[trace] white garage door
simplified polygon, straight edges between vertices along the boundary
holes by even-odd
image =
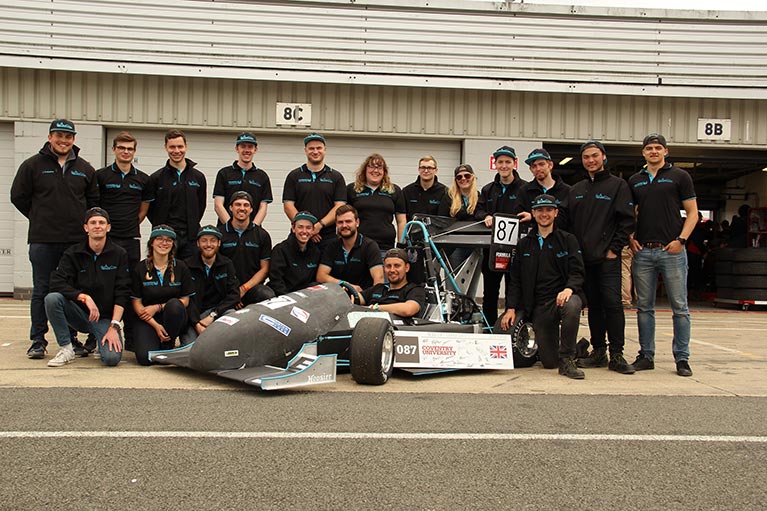
[[[0,293],[13,293],[13,280],[14,260],[13,255],[14,237],[14,221],[0,222]],[[14,128],[12,123],[0,124],[0,189],[9,191],[16,171],[14,163]],[[13,219],[15,210],[6,194],[5,200],[0,201],[0,218]]]
[[[453,168],[459,163],[461,153],[460,142],[431,140],[406,140],[377,137],[367,138],[337,137],[328,137],[326,162],[343,173],[347,183],[353,182],[356,170],[369,153],[378,152],[384,156],[391,170],[393,181],[403,187],[416,179],[418,159],[423,155],[430,154],[436,158],[442,170],[440,175],[442,182],[451,180]],[[288,172],[306,161],[303,149],[303,135],[257,135],[259,147],[255,160],[257,165],[267,171],[271,180],[274,198],[274,202],[270,205],[264,227],[271,235],[274,243],[284,240],[289,231],[289,223],[283,212],[281,199],[284,180]],[[187,157],[196,162],[207,178],[209,200],[202,223],[217,223],[213,205],[212,192],[217,170],[237,159],[233,144],[237,133],[186,132],[188,143]],[[163,147],[165,131],[145,130],[130,131],[138,140],[137,167],[149,174],[166,164],[167,156]],[[110,129],[107,134],[107,150],[106,161],[112,162],[111,141],[120,130]],[[147,239],[150,226],[146,221],[142,227],[142,239]]]

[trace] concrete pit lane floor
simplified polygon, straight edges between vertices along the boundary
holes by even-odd
[[[585,381],[573,381],[538,367],[508,371],[463,372],[416,378],[399,372],[383,387],[355,385],[348,373],[339,373],[337,383],[271,393],[175,367],[139,367],[129,352],[117,368],[104,368],[96,358],[79,358],[64,368],[47,368],[46,363],[57,351],[52,342],[45,360],[28,360],[29,302],[0,299],[0,393],[3,410],[0,439],[0,509],[405,509],[764,509],[767,496],[767,312],[692,306],[691,378],[677,377],[671,353],[671,312],[661,306],[657,312],[656,365],[654,370],[624,376],[604,369],[587,369]],[[638,348],[635,311],[626,311],[626,357],[631,362]],[[585,316],[581,319],[581,336],[588,332]]]

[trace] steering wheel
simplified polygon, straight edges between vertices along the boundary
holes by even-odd
[[[362,303],[360,294],[354,286],[349,283],[345,281],[339,282],[339,286],[346,292],[349,297],[353,299],[355,304],[360,304]]]

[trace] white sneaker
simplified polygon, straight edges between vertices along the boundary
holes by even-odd
[[[56,356],[47,363],[48,367],[60,367],[72,362],[76,358],[71,344],[68,344],[60,349]]]

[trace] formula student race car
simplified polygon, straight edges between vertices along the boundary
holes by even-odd
[[[417,317],[406,319],[352,304],[349,295],[355,292],[352,286],[318,285],[267,300],[221,316],[202,333],[194,343],[174,350],[150,352],[149,357],[153,363],[177,365],[239,381],[268,390],[335,382],[337,366],[348,366],[354,380],[359,383],[379,385],[387,382],[395,366],[418,375],[462,369],[513,369],[516,360],[525,365],[535,357],[534,337],[528,335],[532,330],[521,324],[515,330],[524,349],[514,348],[510,334],[492,334],[472,296],[476,290],[483,248],[488,242],[476,243],[476,250],[456,269],[449,268],[443,256],[444,249],[457,242],[455,232],[461,232],[461,245],[469,244],[470,225],[459,225],[451,229],[436,227],[432,229],[454,235],[443,239],[441,244],[431,240],[426,222],[409,222],[405,238],[411,261],[412,280],[423,283],[427,292],[427,305]],[[487,229],[483,227],[476,241],[489,238]]]

